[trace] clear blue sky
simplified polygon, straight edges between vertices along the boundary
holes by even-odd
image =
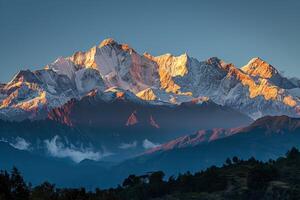
[[[147,52],[157,55],[169,52],[176,55],[186,52],[191,56],[201,60],[216,56],[240,66],[246,64],[250,58],[259,56],[275,66],[289,76],[300,76],[300,0],[294,0],[205,0],[125,0],[13,0],[0,0],[0,82],[6,82],[20,69],[38,69],[53,61],[60,56],[68,56],[79,50],[87,50],[109,36],[122,43],[128,43],[140,53]]]

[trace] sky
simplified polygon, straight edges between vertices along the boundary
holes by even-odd
[[[200,60],[205,60],[210,57],[216,56],[239,67],[243,66],[253,57],[260,57],[274,66],[288,77],[300,77],[300,65],[298,61],[300,57],[300,0],[294,0],[205,0],[88,0],[0,0],[0,82],[8,82],[20,69],[39,69],[52,62],[60,56],[69,56],[79,50],[84,51],[98,44],[105,38],[113,38],[120,43],[127,43],[139,53],[147,52],[155,56],[167,53],[178,55],[186,52],[191,56]]]

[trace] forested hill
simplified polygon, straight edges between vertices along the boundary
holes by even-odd
[[[123,181],[122,185],[116,188],[112,189],[89,191],[83,188],[72,189],[70,188],[56,188],[54,184],[46,182],[33,188],[30,183],[26,183],[19,171],[15,167],[11,172],[1,171],[0,176],[0,199],[3,200],[145,200],[150,199],[155,200],[208,199],[300,199],[300,153],[298,149],[293,148],[286,153],[286,157],[281,157],[276,160],[271,160],[267,162],[262,162],[252,158],[246,160],[242,160],[237,157],[228,158],[222,167],[217,167],[213,166],[203,171],[192,174],[188,172],[184,174],[180,174],[176,177],[171,177],[167,180],[164,179],[164,173],[160,171],[156,172],[151,172],[142,176],[131,175]]]

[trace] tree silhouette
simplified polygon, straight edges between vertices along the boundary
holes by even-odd
[[[11,174],[10,181],[11,186],[11,190],[12,198],[15,200],[25,200],[29,199],[29,193],[30,195],[29,189],[25,182],[24,182],[23,178],[20,173],[16,167],[13,167]]]
[[[32,192],[31,197],[32,200],[56,200],[58,197],[55,190],[55,185],[51,184],[48,182],[44,182],[44,183],[40,185],[35,187]]]
[[[231,160],[227,158],[226,163],[223,167],[213,166],[205,170],[195,173],[188,172],[175,176],[171,176],[166,182],[164,179],[165,174],[161,171],[153,172],[142,176],[130,175],[124,180],[122,185],[115,188],[100,190],[88,191],[84,188],[70,189],[66,188],[56,189],[55,185],[46,182],[32,188],[26,184],[20,172],[14,167],[10,173],[6,171],[0,171],[0,200],[133,200],[168,199],[300,199],[300,153],[295,147],[286,153],[286,158],[282,157],[275,160],[265,162],[259,161],[252,157],[246,161],[235,157]]]

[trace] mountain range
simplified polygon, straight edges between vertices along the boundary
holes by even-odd
[[[289,79],[280,74],[276,68],[259,58],[253,58],[244,66],[240,68],[215,57],[200,61],[185,54],[178,56],[167,54],[155,57],[147,53],[140,55],[127,44],[119,44],[112,39],[107,39],[85,52],[80,51],[67,58],[60,57],[52,63],[39,70],[33,71],[26,70],[18,72],[13,79],[0,87],[0,118],[7,120],[39,119],[47,117],[47,113],[54,108],[60,107],[72,99],[80,99],[88,95],[93,89],[104,93],[114,88],[129,92],[144,102],[151,104],[177,105],[183,102],[200,102],[209,100],[219,105],[226,106],[242,113],[254,119],[268,115],[287,115],[293,117],[299,116],[299,79]]]
[[[23,171],[26,178],[36,184],[46,179],[62,186],[85,186],[92,188],[99,185],[106,187],[116,185],[129,174],[143,174],[150,171],[163,170],[170,176],[189,170],[194,171],[214,165],[221,165],[227,157],[238,156],[245,159],[254,156],[261,161],[279,157],[293,146],[299,146],[300,112],[300,79],[285,77],[273,66],[260,58],[253,58],[245,66],[239,67],[215,57],[200,61],[185,54],[178,56],[167,54],[159,56],[153,56],[148,53],[140,54],[127,44],[120,44],[112,39],[107,39],[85,52],[78,51],[69,57],[61,57],[42,68],[34,71],[24,70],[17,73],[10,82],[0,85],[0,168],[7,169],[16,165]]]

